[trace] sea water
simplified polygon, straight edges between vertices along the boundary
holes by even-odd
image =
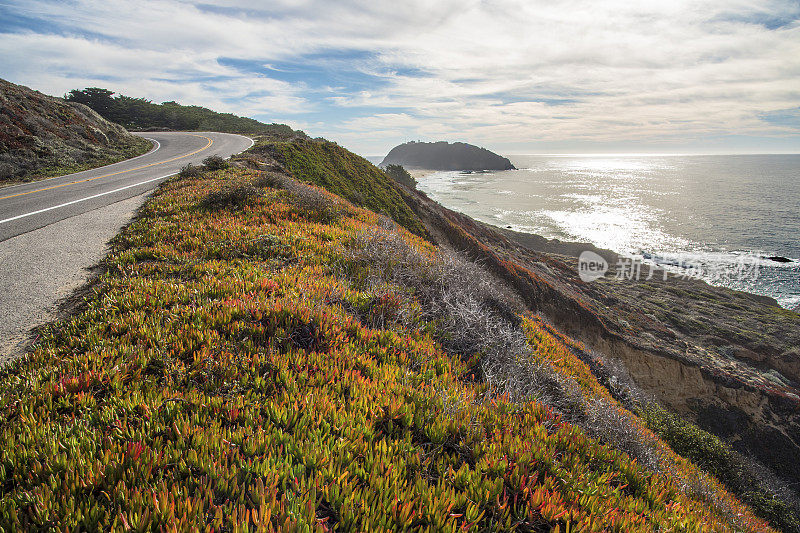
[[[522,155],[509,157],[519,170],[475,173],[437,172],[421,178],[417,187],[445,206],[491,224],[562,240],[585,242],[676,271],[705,278],[709,282],[776,298],[782,306],[792,308],[800,304],[800,155]],[[787,258],[790,262],[780,262],[769,257]]]

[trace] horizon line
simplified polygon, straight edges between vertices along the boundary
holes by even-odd
[[[800,155],[800,151],[792,152],[781,152],[778,151],[774,152],[545,152],[507,153],[506,156],[693,156],[716,155]]]
[[[695,152],[691,153],[687,152],[682,153],[678,152],[572,152],[536,152],[514,153],[506,153],[494,152],[507,157],[512,156],[606,156],[662,156],[666,157],[683,156],[706,156],[729,155],[800,155],[800,151],[796,152]],[[363,157],[387,157],[383,154],[370,154]]]

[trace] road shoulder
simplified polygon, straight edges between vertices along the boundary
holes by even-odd
[[[0,315],[3,319],[0,323],[0,365],[23,354],[35,339],[35,330],[64,316],[81,300],[74,293],[89,281],[96,266],[108,254],[108,242],[130,221],[150,193],[149,192],[50,225],[0,242]]]

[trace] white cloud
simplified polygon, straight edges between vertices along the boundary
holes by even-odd
[[[245,1],[221,0],[202,5],[164,0],[91,0],[69,3],[29,0],[10,9],[60,25],[57,32],[18,31],[0,34],[0,53],[4,58],[4,76],[54,94],[85,85],[107,86],[135,96],[202,104],[215,109],[292,122],[295,117],[319,128],[309,133],[326,135],[364,153],[381,152],[407,137],[462,139],[501,149],[521,143],[584,142],[668,143],[724,135],[775,136],[798,136],[798,129],[764,121],[762,116],[800,106],[800,10],[796,3],[732,1],[678,2],[477,0],[429,2],[274,1],[257,8]],[[258,73],[221,65],[220,58],[233,58],[267,65],[302,59],[303,55],[332,52],[363,52],[335,59],[354,72],[383,81],[352,92],[306,82],[272,79],[267,68]],[[340,109],[327,115],[325,107]]]

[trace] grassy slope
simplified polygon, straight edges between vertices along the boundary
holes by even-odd
[[[425,237],[427,233],[421,222],[404,200],[404,193],[389,176],[366,160],[332,142],[324,141],[298,141],[263,145],[261,149],[267,152],[299,180],[318,185],[354,203],[378,213],[385,214],[413,233]]]
[[[340,272],[351,256],[346,251],[362,232],[380,223],[375,214],[348,206],[326,216],[282,190],[240,185],[255,178],[255,172],[234,169],[166,183],[116,242],[105,273],[83,312],[44,335],[37,351],[0,372],[0,525],[3,529],[47,527],[62,529],[186,527],[193,525],[235,530],[256,522],[266,529],[319,528],[366,531],[404,528],[545,531],[607,528],[611,530],[726,530],[729,521],[708,501],[726,501],[749,531],[768,530],[712,481],[714,498],[687,496],[674,477],[650,472],[618,450],[590,438],[536,402],[512,403],[507,398],[486,396],[486,385],[465,379],[470,363],[448,355],[436,339],[436,324],[408,328],[392,320],[397,301],[408,296],[390,288],[366,289]],[[524,322],[536,358],[578,378],[586,395],[608,396],[565,340],[533,317]],[[412,246],[435,253],[427,242],[398,229]],[[676,458],[682,475],[695,473],[693,465]],[[355,317],[380,315],[379,328]]]

